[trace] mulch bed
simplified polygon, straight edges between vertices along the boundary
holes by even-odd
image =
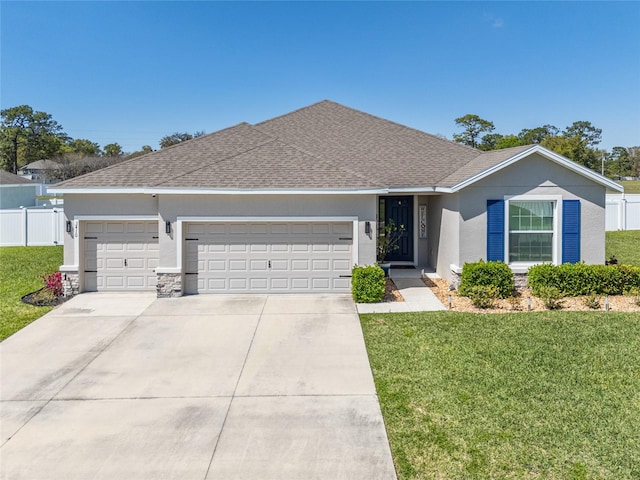
[[[547,311],[543,302],[532,294],[529,289],[518,290],[518,295],[508,299],[499,299],[494,302],[494,308],[488,309],[481,309],[473,306],[469,298],[460,296],[457,291],[449,289],[449,284],[446,280],[438,278],[424,278],[424,282],[444,305],[449,309],[449,295],[451,295],[451,310],[464,312],[487,313],[504,313],[524,311],[529,311],[528,303],[531,303],[531,311]],[[632,296],[609,296],[609,310],[616,312],[640,312],[640,306],[636,305]],[[585,303],[586,297],[567,297],[561,300],[562,310],[571,311],[599,311],[589,308]],[[600,296],[600,311],[605,311],[605,297]]]
[[[65,302],[66,298],[63,296],[58,296],[52,295],[50,291],[48,291],[44,288],[43,288],[23,296],[21,299],[23,303],[35,306],[56,306],[61,304]]]
[[[390,278],[386,278],[385,292],[382,302],[403,302],[405,301],[394,283]]]

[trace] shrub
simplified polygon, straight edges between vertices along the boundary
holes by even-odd
[[[592,293],[585,297],[584,296],[583,303],[589,308],[595,310],[600,309],[600,297],[595,294],[596,293]]]
[[[514,281],[513,274],[508,266],[502,262],[485,262],[481,260],[479,262],[473,263],[465,263],[462,271],[460,287],[460,295],[469,296],[473,287],[478,286],[492,286],[496,288],[498,293],[496,298],[507,298],[512,295],[515,286]]]
[[[385,279],[384,272],[378,265],[372,265],[370,266],[355,266],[352,271],[352,295],[354,300],[359,303],[371,303],[380,302],[384,296],[386,283]]]
[[[627,295],[631,297],[632,303],[638,306],[640,306],[640,287],[632,287],[630,288],[629,288],[625,291],[625,295]]]
[[[626,290],[636,286],[640,287],[640,267],[624,265],[587,265],[583,263],[565,264],[557,266],[546,264],[537,265],[530,268],[528,272],[528,284],[535,296],[539,296],[540,289],[547,286],[555,287],[566,296],[579,296],[593,293],[599,295],[620,295]]]
[[[546,308],[550,310],[562,309],[562,298],[563,296],[561,292],[558,288],[551,286],[544,286],[539,289],[539,294],[537,295],[543,302]]]
[[[50,274],[41,275],[44,282],[44,290],[49,293],[53,296],[63,296],[63,290],[62,275],[60,271],[55,272]]]
[[[468,296],[470,298],[473,305],[478,308],[485,309],[493,307],[495,299],[499,297],[499,291],[497,287],[493,286],[487,286],[478,285],[471,287]]]

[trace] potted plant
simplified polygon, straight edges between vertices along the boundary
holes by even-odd
[[[386,277],[389,277],[390,271],[390,263],[384,263],[388,254],[397,250],[400,248],[398,244],[405,232],[405,228],[404,225],[397,226],[393,220],[394,219],[390,219],[382,230],[383,235],[378,236],[377,243],[377,261],[379,265],[384,271]]]

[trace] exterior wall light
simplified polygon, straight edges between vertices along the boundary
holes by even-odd
[[[72,229],[72,222],[69,220],[67,220],[66,223],[66,231],[67,233],[71,233]]]
[[[168,234],[172,233],[171,232],[171,223],[170,221],[166,221],[165,226],[165,232]]]
[[[366,221],[365,224],[365,233],[368,235],[372,234],[371,233],[371,225],[369,221]]]

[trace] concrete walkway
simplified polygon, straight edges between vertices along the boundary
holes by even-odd
[[[195,296],[161,300],[146,294],[82,294],[50,312],[0,344],[1,376],[0,407],[0,479],[119,479],[371,479],[394,480],[396,476],[356,310],[350,296],[265,296]]]
[[[357,304],[358,313],[390,313],[431,311],[446,310],[446,308],[426,285],[422,280],[423,276],[433,276],[436,274],[410,268],[392,268],[390,275],[398,290],[405,300],[404,302],[390,302],[367,304]]]

